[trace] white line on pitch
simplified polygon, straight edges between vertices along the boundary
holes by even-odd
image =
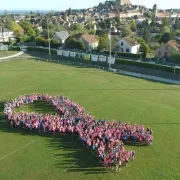
[[[72,164],[67,168],[62,172],[65,172],[66,171],[75,164],[80,160],[78,160]]]
[[[39,139],[40,138],[35,138],[37,139],[33,140],[27,144],[23,146],[8,154],[0,158],[0,160],[1,160],[9,156],[22,149],[26,147]]]

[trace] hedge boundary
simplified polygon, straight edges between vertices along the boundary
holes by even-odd
[[[151,69],[167,72],[172,73],[174,73],[174,67],[166,65],[152,64],[151,64],[144,62],[139,62],[131,60],[129,60],[125,59],[117,58],[116,57],[115,64],[110,66],[115,69],[120,69],[120,65],[127,65],[134,66],[142,68]],[[82,58],[72,57],[58,56],[59,59],[63,59],[70,60],[77,62],[87,63],[88,64],[92,64],[100,66],[108,67],[109,65],[108,63],[98,62],[100,61],[96,62],[90,60],[86,60]],[[27,50],[32,51],[37,51],[46,52],[50,52],[48,51],[50,50],[41,48],[33,47],[28,47]],[[52,50],[51,48],[51,53],[57,55],[57,50]],[[176,68],[176,74],[178,74],[180,73],[180,69]]]

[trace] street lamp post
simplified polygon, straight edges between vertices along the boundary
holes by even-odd
[[[47,20],[47,24],[48,36],[49,48],[49,60],[51,60],[51,49],[50,40],[49,29],[48,18]]]
[[[112,22],[110,22],[110,26],[109,37],[110,48],[109,49],[109,70],[111,70],[111,59],[112,53],[111,55],[112,51],[111,53],[112,49],[111,44],[112,46],[111,41],[111,32]]]

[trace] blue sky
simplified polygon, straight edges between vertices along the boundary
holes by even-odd
[[[94,6],[101,2],[106,1],[104,0],[5,0],[1,0],[0,7],[1,10],[45,10],[62,10],[66,9],[70,7],[75,9],[80,8],[85,8]],[[152,7],[154,4],[158,4],[158,7],[165,9],[166,8],[180,8],[180,0],[169,0],[171,1],[163,0],[131,0],[133,4],[137,4],[144,5],[148,7]]]

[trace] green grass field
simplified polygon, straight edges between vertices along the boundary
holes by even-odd
[[[180,135],[180,86],[164,84],[120,75],[96,69],[76,66],[64,65],[20,58],[19,59],[0,64],[0,101],[14,98],[19,95],[27,94],[36,92],[53,94],[64,95],[84,106],[87,112],[91,112],[96,118],[105,118],[126,121],[132,123],[136,122],[152,128],[154,132],[154,137],[153,146],[149,147],[145,147],[127,146],[128,149],[132,149],[136,151],[136,157],[134,162],[130,162],[128,167],[124,167],[121,172],[117,173],[107,170],[98,163],[96,159],[87,149],[83,147],[79,141],[70,136],[64,136],[40,133],[42,134],[16,129],[10,129],[7,124],[3,119],[3,102],[0,103],[0,180],[79,180],[160,180],[180,180],[180,143],[179,139]],[[40,103],[24,107],[21,109],[40,112],[53,112],[52,107],[48,108],[47,104]]]

